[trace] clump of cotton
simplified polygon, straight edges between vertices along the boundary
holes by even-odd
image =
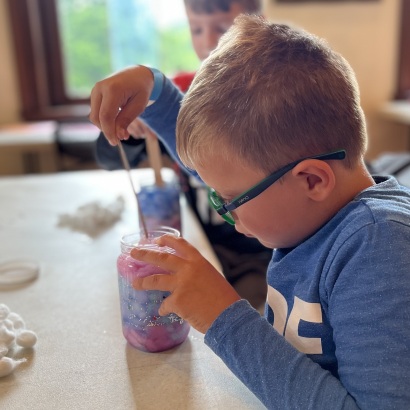
[[[82,205],[72,214],[63,214],[59,216],[58,226],[62,227],[66,227],[72,230],[84,233],[91,237],[95,237],[97,236],[109,228],[120,219],[125,206],[125,202],[123,197],[119,196],[115,201],[105,206],[97,201]]]
[[[7,356],[10,351],[15,351],[15,347],[26,348],[31,348],[37,343],[37,335],[32,331],[26,328],[23,318],[18,314],[10,310],[8,306],[4,304],[0,304],[0,378],[10,374],[15,370],[17,366],[26,361],[26,359],[15,360],[14,358]]]

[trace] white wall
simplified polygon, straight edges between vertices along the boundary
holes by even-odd
[[[398,42],[400,26],[400,8],[401,0],[388,0],[333,2],[329,0],[328,5],[322,2],[296,3],[291,4],[279,3],[275,0],[265,0],[265,15],[272,21],[278,21],[290,22],[326,39],[334,49],[341,53],[349,62],[356,73],[361,91],[362,106],[367,118],[369,137],[369,145],[368,158],[374,157],[383,150],[394,150],[403,149],[406,145],[406,128],[393,126],[380,119],[378,111],[383,103],[391,99],[395,91],[397,64]]]

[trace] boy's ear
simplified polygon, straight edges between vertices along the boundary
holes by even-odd
[[[297,165],[292,171],[292,175],[297,178],[298,182],[305,191],[307,196],[314,201],[324,201],[332,192],[336,183],[336,178],[332,168],[331,168],[329,164],[324,161],[313,159],[308,159]]]

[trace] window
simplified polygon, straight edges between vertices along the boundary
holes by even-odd
[[[146,1],[140,0],[8,0],[14,37],[23,105],[23,115],[26,120],[53,119],[66,120],[84,117],[88,114],[88,97],[95,82],[122,68],[139,63],[157,67],[170,76],[179,71],[194,71],[198,66],[199,62],[192,48],[189,30],[182,1],[156,0]]]
[[[100,79],[125,66],[138,63],[143,63],[158,67],[171,76],[175,71],[196,69],[199,63],[191,48],[189,33],[181,0],[8,0],[16,52],[23,110],[22,115],[25,120],[41,120],[46,119],[65,120],[86,119],[89,111],[87,96],[93,84]],[[394,97],[400,99],[409,98],[410,90],[410,0],[402,0],[400,58],[398,68],[397,91]],[[159,53],[153,54],[154,49]]]
[[[153,66],[170,75],[180,70],[195,70],[198,65],[198,60],[192,48],[188,26],[182,1],[156,0],[151,1],[137,0],[57,0],[57,9],[64,66],[65,89],[70,97],[88,96],[93,85],[98,80],[125,67],[138,63]]]

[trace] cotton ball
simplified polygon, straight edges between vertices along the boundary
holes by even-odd
[[[37,338],[36,334],[32,331],[28,330],[22,330],[17,334],[16,341],[17,345],[18,345],[24,348],[29,348],[33,347],[36,343],[37,342]]]
[[[15,340],[15,333],[6,328],[3,324],[1,327],[0,325],[0,344],[10,347]]]
[[[5,357],[3,356],[7,355],[9,349],[8,348],[5,344],[0,344],[0,358]]]
[[[22,318],[19,314],[12,312],[8,315],[8,319],[13,323],[14,329],[20,329],[25,328],[25,324]]]
[[[13,331],[14,331],[14,326],[12,321],[8,319],[5,319],[2,323],[8,330]]]
[[[25,359],[17,360],[8,357],[4,357],[0,359],[0,377],[3,377],[8,375],[12,373],[15,368],[20,364],[26,361]]]
[[[0,320],[3,320],[7,318],[10,312],[10,310],[7,305],[3,304],[0,304]]]

